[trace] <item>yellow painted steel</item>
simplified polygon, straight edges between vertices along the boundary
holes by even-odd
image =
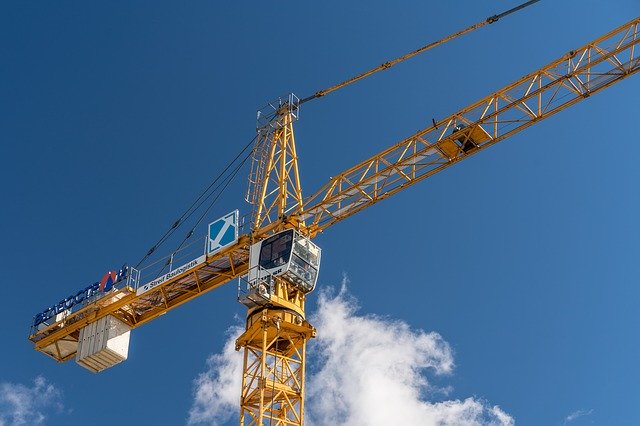
[[[107,315],[112,315],[133,328],[145,323],[202,294],[247,273],[250,245],[281,229],[296,228],[312,237],[332,225],[544,119],[637,72],[640,68],[636,47],[640,39],[640,17],[626,24],[450,116],[416,133],[335,177],[312,196],[303,201],[299,178],[291,109],[283,109],[276,113],[279,124],[259,135],[259,146],[263,153],[258,165],[263,168],[255,175],[253,191],[255,201],[254,224],[251,235],[242,235],[237,244],[207,259],[205,263],[168,281],[146,293],[139,295],[131,288],[120,289],[49,326],[30,335],[36,349],[59,361],[66,361],[75,355],[79,330],[84,326]],[[276,276],[277,288],[271,306],[248,311],[246,331],[237,339],[237,348],[245,350],[241,400],[241,425],[302,425],[304,421],[304,380],[306,342],[315,336],[315,330],[306,320],[304,313],[305,295],[292,284]]]
[[[240,405],[240,425],[304,425],[304,375],[306,342],[315,335],[315,329],[306,321],[304,307],[306,294],[297,286],[282,276],[274,279],[274,290],[267,307],[258,306],[248,310],[245,332],[237,339],[236,348],[244,350],[242,387]],[[281,106],[269,124],[259,129],[259,138],[255,151],[269,152],[269,155],[258,155],[259,162],[254,165],[256,172],[253,193],[259,193],[253,219],[254,237],[257,241],[270,234],[291,227],[300,229],[301,223],[293,223],[284,220],[290,210],[302,207],[302,191],[299,178],[293,126],[297,105],[290,104],[297,98],[290,96],[289,101]]]
[[[640,19],[637,18],[586,45],[570,52],[559,59],[448,117],[414,134],[363,162],[337,175],[311,197],[306,198],[301,209],[293,213],[293,219],[306,221],[311,236],[389,196],[475,154],[552,115],[616,83],[640,70],[640,60],[636,47],[640,39],[638,28]]]
[[[294,99],[292,95],[288,101],[284,102],[277,110],[273,119],[266,125],[258,129],[258,137],[254,150],[254,156],[255,162],[250,185],[248,200],[254,205],[252,229],[261,231],[259,236],[264,236],[271,232],[275,232],[285,229],[283,220],[292,210],[301,208],[303,199],[298,168],[298,161],[293,130],[294,113],[297,109],[297,105],[293,105]],[[264,227],[273,224],[266,233]]]
[[[111,293],[43,329],[35,330],[28,338],[34,342],[36,349],[61,362],[75,357],[80,329],[88,324],[108,315],[112,315],[132,328],[137,327],[162,315],[174,308],[202,294],[245,274],[248,268],[249,243],[250,239],[248,235],[242,235],[236,244],[209,258],[205,263],[177,276],[148,292],[137,296],[134,288],[124,288]]]
[[[240,406],[240,425],[304,425],[304,397],[306,344],[309,339],[315,336],[315,328],[299,315],[279,308],[264,308],[249,314],[246,331],[237,339],[236,348],[244,350],[242,384]]]

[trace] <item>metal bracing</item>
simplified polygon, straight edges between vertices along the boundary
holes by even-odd
[[[291,94],[286,101],[267,107],[275,112],[270,115],[258,113],[258,137],[253,153],[253,161],[249,179],[249,188],[247,201],[253,204],[252,228],[255,232],[266,225],[277,223],[293,210],[300,209],[302,205],[302,192],[298,169],[298,163],[293,128],[293,121],[297,118],[298,108],[298,98]],[[272,231],[276,232],[284,228],[277,227]]]
[[[639,29],[640,17],[579,49],[572,51],[550,64],[454,114],[415,134],[334,177],[316,193],[305,200],[302,208],[293,215],[306,222],[312,235],[351,215],[494,144],[544,119],[635,73],[640,69],[640,60],[636,47],[640,39]]]
[[[293,185],[297,209],[294,214],[306,220],[312,231],[318,232],[339,221],[541,120],[638,71],[640,63],[636,47],[640,39],[640,17],[506,87],[426,129],[419,132],[331,179],[327,185],[306,200],[300,209],[300,188],[297,175],[297,161],[291,123],[297,116],[297,107],[280,118],[288,130],[272,140],[289,146],[284,152],[290,159],[283,162],[286,178],[278,185],[279,195],[290,194]],[[188,301],[245,273],[248,268],[248,246],[251,238],[244,234],[236,244],[188,273],[173,278],[149,293],[137,296],[134,289],[123,289],[86,307],[47,327],[32,333],[29,337],[35,344],[35,348],[59,361],[66,361],[75,355],[75,345],[80,327],[110,314],[133,328],[145,323]],[[272,196],[272,203],[262,202],[263,211],[271,211],[270,220],[283,213],[274,207],[275,193],[265,190],[265,196]],[[262,226],[264,231],[282,225],[277,222]],[[452,133],[460,123],[467,126]],[[278,177],[269,177],[269,184]]]
[[[237,349],[244,348],[242,387],[241,393],[240,424],[245,426],[254,425],[296,425],[300,426],[304,424],[304,395],[306,342],[315,335],[315,329],[298,315],[278,308],[269,308],[250,313],[245,333],[239,337],[236,343]]]
[[[331,179],[329,183],[303,202],[300,186],[292,123],[297,117],[298,98],[291,96],[288,101],[274,105],[259,129],[254,166],[250,179],[250,199],[255,207],[252,235],[242,235],[236,244],[206,259],[204,263],[170,279],[146,293],[137,295],[134,288],[119,289],[29,336],[38,350],[59,361],[69,360],[75,355],[79,330],[86,325],[110,314],[133,329],[206,292],[247,273],[250,243],[286,227],[301,226],[307,235],[313,236],[331,225],[516,133],[637,72],[640,68],[640,61],[636,49],[639,39],[640,17],[625,25],[483,99],[419,132]],[[268,307],[249,311],[246,330],[235,344],[244,351],[241,403],[241,425],[303,425],[304,419],[305,343],[315,336],[315,330],[304,318],[305,294],[288,283],[280,281]]]
[[[132,328],[137,327],[162,315],[166,312],[246,273],[248,267],[249,237],[243,234],[235,245],[208,258],[206,262],[185,273],[176,276],[147,293],[137,295],[135,288],[127,287],[117,290],[77,311],[70,314],[63,319],[39,330],[34,331],[29,337],[35,344],[36,349],[59,361],[66,361],[74,357],[76,352],[79,330],[88,324],[108,315],[112,315]]]

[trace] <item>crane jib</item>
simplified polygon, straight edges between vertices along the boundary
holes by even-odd
[[[421,130],[334,177],[312,196],[303,200],[297,170],[297,162],[292,123],[300,102],[288,102],[275,109],[274,131],[264,133],[259,143],[270,144],[261,160],[270,166],[256,174],[263,179],[256,203],[263,212],[261,218],[272,215],[274,219],[254,227],[252,233],[238,235],[238,216],[227,215],[209,230],[205,261],[199,264],[198,257],[176,269],[143,294],[136,294],[137,283],[91,300],[85,300],[96,292],[94,284],[48,309],[39,318],[56,315],[56,323],[36,328],[29,337],[37,350],[61,362],[76,357],[77,362],[89,364],[95,355],[82,352],[88,347],[83,338],[94,336],[94,329],[101,324],[118,324],[126,333],[209,291],[238,278],[247,285],[240,301],[249,307],[246,330],[236,342],[236,347],[245,349],[241,406],[242,416],[253,419],[273,418],[273,413],[266,413],[264,404],[256,404],[254,395],[278,387],[278,393],[270,394],[280,407],[302,419],[304,388],[305,344],[315,336],[315,329],[306,319],[304,309],[306,294],[313,289],[319,268],[320,252],[310,241],[317,233],[342,220],[571,106],[639,71],[640,63],[636,48],[640,41],[640,17],[624,25],[445,118],[433,121],[433,126]],[[267,359],[278,359],[282,368],[267,370],[261,369]],[[82,302],[86,308],[64,312]],[[127,358],[125,350],[116,362]],[[292,208],[287,198],[297,200]],[[301,425],[294,419],[286,424]],[[291,246],[289,237],[292,233],[295,238]]]
[[[640,17],[588,44],[572,51],[551,63],[453,114],[416,133],[349,169],[331,178],[330,182],[304,201],[303,206],[293,215],[318,232],[397,192],[455,164],[604,89],[639,71],[640,63],[636,47],[640,42]]]
[[[185,264],[150,282],[140,286],[136,291],[136,295],[141,295],[151,290],[164,283],[172,278],[184,273],[194,268],[199,265],[203,264],[206,260],[206,254],[205,254]]]

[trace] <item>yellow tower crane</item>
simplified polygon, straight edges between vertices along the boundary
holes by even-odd
[[[461,161],[518,132],[638,72],[640,64],[636,46],[640,41],[640,21],[638,17],[451,115],[432,124],[334,177],[310,197],[302,197],[293,127],[301,103],[321,96],[345,84],[319,92],[301,101],[293,95],[267,106],[258,115],[258,134],[254,148],[247,199],[253,206],[251,231],[222,244],[219,237],[237,225],[237,212],[214,222],[218,237],[209,234],[209,245],[204,254],[143,285],[135,268],[108,273],[102,281],[63,300],[36,317],[29,338],[38,350],[60,362],[73,358],[92,371],[100,371],[125,359],[129,331],[223,284],[239,278],[239,299],[248,309],[245,332],[237,339],[236,346],[244,354],[239,423],[243,425],[302,425],[304,421],[305,368],[306,344],[317,332],[305,317],[305,298],[315,288],[322,252],[311,240],[330,226],[409,186]],[[385,70],[392,61],[371,71]]]

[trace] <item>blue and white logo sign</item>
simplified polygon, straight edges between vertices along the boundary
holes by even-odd
[[[238,238],[238,223],[239,211],[236,210],[209,224],[208,235],[207,254],[211,255],[237,242]]]

